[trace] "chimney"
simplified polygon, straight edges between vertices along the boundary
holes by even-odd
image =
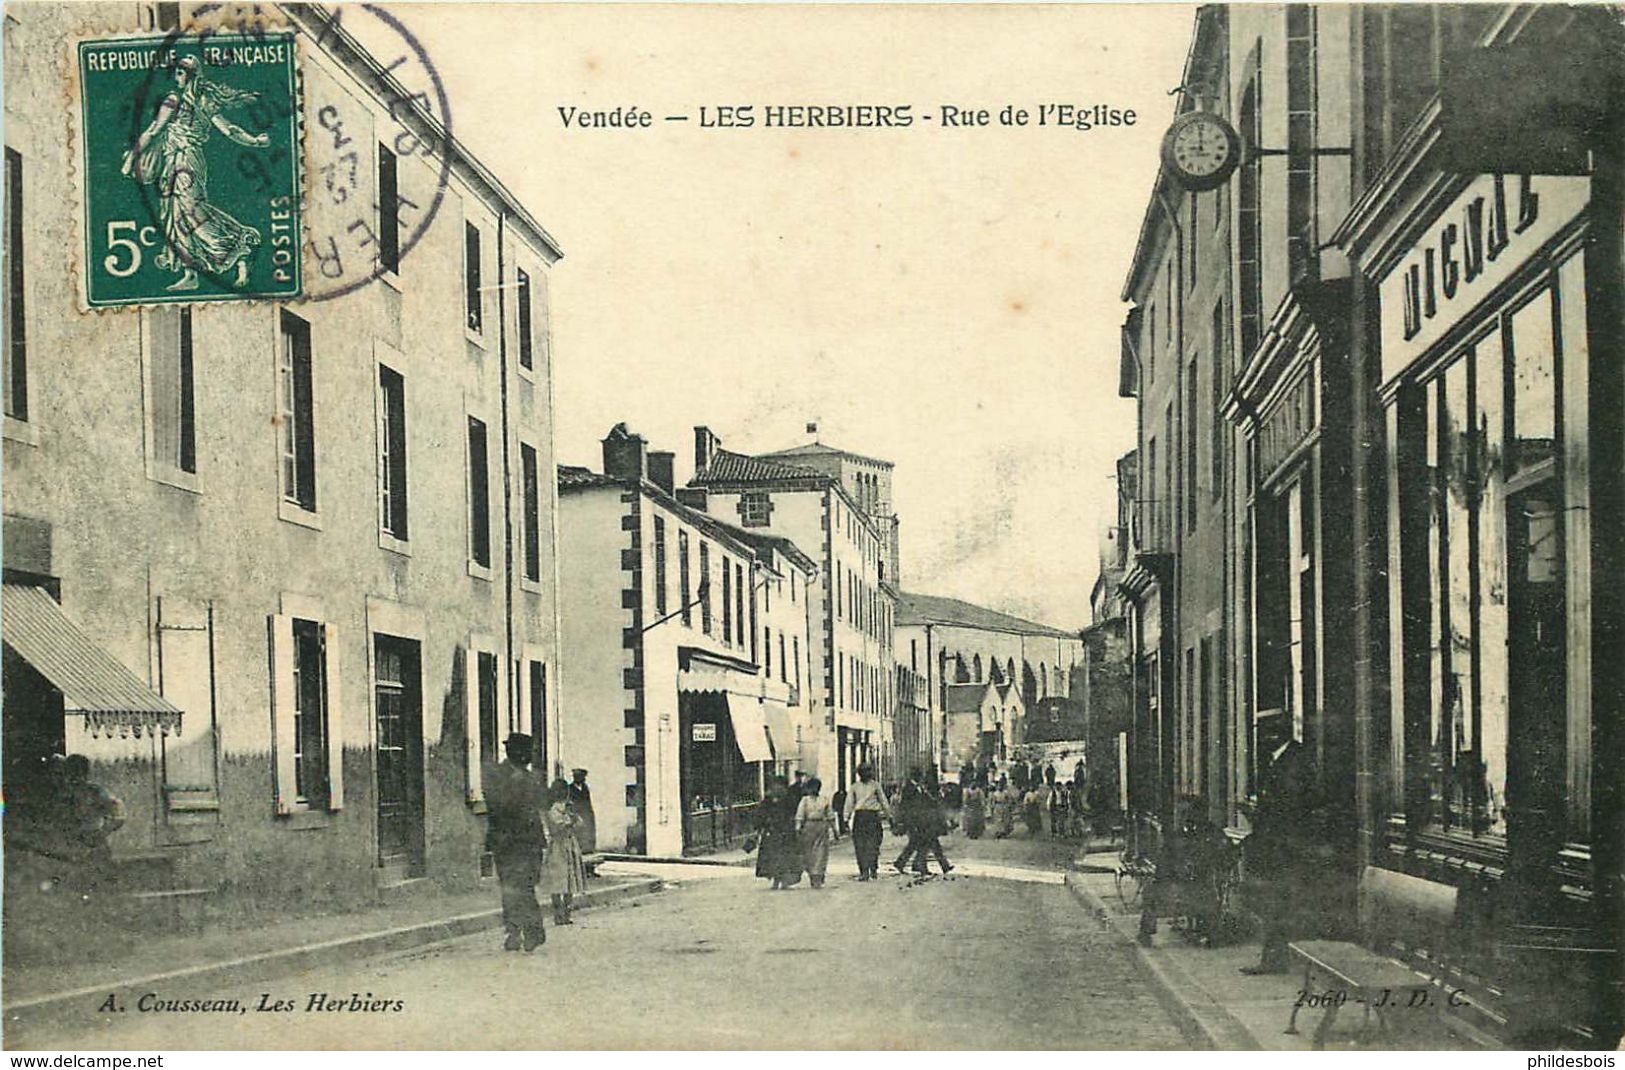
[[[686,487],[677,489],[676,494],[677,500],[684,505],[701,512],[708,512],[708,490],[703,487]]]
[[[698,426],[694,429],[695,439],[695,471],[697,475],[706,471],[711,465],[721,447],[721,440],[708,427]]]
[[[624,422],[616,425],[602,441],[603,470],[606,475],[616,479],[642,481],[648,477],[648,460],[645,440],[640,436],[629,432]]]
[[[647,466],[649,479],[668,494],[674,494],[674,453],[670,451],[652,451],[647,454]]]

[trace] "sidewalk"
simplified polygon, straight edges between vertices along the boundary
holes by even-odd
[[[495,928],[501,919],[494,880],[489,889],[452,895],[427,893],[359,912],[280,919],[250,928],[213,928],[200,933],[157,935],[143,941],[136,952],[109,962],[8,964],[4,974],[4,1021],[86,1012],[108,995],[150,990],[156,984],[186,983],[198,990],[294,973],[323,965],[387,953]],[[580,910],[659,891],[664,883],[658,876],[641,874],[599,877],[575,903]]]
[[[1301,987],[1301,973],[1248,976],[1240,968],[1259,962],[1258,942],[1205,948],[1174,929],[1169,919],[1161,919],[1150,948],[1137,945],[1139,910],[1129,911],[1116,894],[1116,852],[1100,852],[1080,857],[1066,879],[1069,888],[1100,921],[1136,948],[1139,961],[1172,1015],[1218,1050],[1309,1051],[1313,1034],[1323,1011],[1307,1007],[1299,1011],[1297,1036],[1284,1032]],[[1398,1032],[1397,1041],[1410,1050],[1474,1050],[1499,1046],[1464,1022],[1428,1015]],[[1369,1050],[1360,1034],[1363,1015],[1346,1010],[1338,1019],[1327,1042],[1327,1050]]]

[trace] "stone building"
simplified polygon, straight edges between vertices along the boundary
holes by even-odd
[[[1622,182],[1616,78],[1622,32],[1599,8],[1497,5],[1215,5],[1198,10],[1179,113],[1214,112],[1236,130],[1240,166],[1207,191],[1181,187],[1166,161],[1154,187],[1127,284],[1121,392],[1139,405],[1139,465],[1133,565],[1125,578],[1136,670],[1129,801],[1146,825],[1165,834],[1195,812],[1223,827],[1246,861],[1251,817],[1273,754],[1302,754],[1299,849],[1325,851],[1314,914],[1292,923],[1325,934],[1355,930],[1383,952],[1431,960],[1489,1027],[1523,1043],[1614,1044],[1620,1034],[1621,796],[1618,657],[1622,618],[1621,471]],[[1402,880],[1418,901],[1449,905],[1452,932],[1400,939],[1372,910],[1370,886]]]
[[[559,468],[562,636],[572,703],[558,727],[572,761],[591,769],[600,846],[662,856],[711,850],[740,840],[748,829],[748,809],[762,797],[766,777],[808,767],[823,733],[823,714],[809,685],[816,607],[816,562],[785,537],[736,526],[677,500],[671,452],[650,452],[644,440],[620,424],[603,441],[603,473],[569,465]]]
[[[375,281],[331,300],[174,306],[80,315],[70,249],[82,247],[58,58],[66,40],[96,31],[154,31],[178,23],[177,5],[105,4],[10,7],[5,16],[7,330],[4,433],[6,909],[25,909],[33,862],[26,824],[45,758],[63,750],[91,758],[94,779],[122,797],[129,819],[112,843],[134,887],[213,899],[213,910],[297,913],[355,906],[423,880],[474,888],[485,868],[483,775],[509,729],[535,730],[556,750],[557,628],[548,274],[561,252],[537,220],[419,106],[403,105],[383,68],[314,6],[283,9],[300,40],[306,110],[342,100],[360,156],[353,196],[381,235],[403,225],[379,183],[422,205],[443,185],[438,215]],[[391,151],[401,133],[444,147],[444,160]]]
[[[849,785],[861,761],[874,761],[883,777],[894,778],[901,772],[893,735],[897,706],[893,652],[895,591],[885,579],[896,526],[889,514],[889,495],[876,490],[880,462],[855,463],[843,451],[813,453],[815,466],[728,451],[707,427],[695,428],[694,477],[680,495],[684,501],[715,516],[737,520],[739,528],[785,537],[806,550],[819,563],[813,591],[814,607],[810,684],[823,711],[824,729],[815,752],[803,752],[803,759],[832,791]],[[878,511],[883,504],[888,512],[872,516],[861,502]]]
[[[1082,658],[1078,635],[955,599],[903,591],[899,596],[897,647],[899,661],[925,666],[938,747],[937,760],[942,771],[958,770],[964,759],[949,738],[949,688],[957,684],[1004,683],[1013,686],[1024,710],[1049,697],[1071,699],[1073,670]]]

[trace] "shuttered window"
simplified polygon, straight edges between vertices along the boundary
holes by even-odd
[[[285,499],[308,511],[316,511],[316,491],[313,413],[313,382],[310,328],[307,322],[290,312],[283,311],[281,318],[281,343],[279,372],[282,493]]]
[[[8,338],[4,351],[6,365],[4,374],[5,414],[15,419],[26,421],[28,417],[27,343],[24,291],[23,180],[22,159],[19,153],[7,146],[5,150],[5,205],[7,283],[5,291],[5,322]]]
[[[524,577],[530,581],[539,582],[541,573],[538,454],[535,448],[527,444],[521,444],[523,496]]]
[[[274,786],[276,811],[282,815],[298,810],[339,810],[343,803],[342,743],[336,681],[342,679],[336,626],[277,613],[269,619],[273,679],[272,683]]]
[[[197,473],[196,424],[192,316],[191,309],[164,307],[150,310],[148,314],[149,413],[154,467],[157,472]]]
[[[468,421],[468,442],[470,529],[470,557],[474,565],[489,569],[491,562],[487,436],[484,422],[470,415]]]
[[[385,533],[398,540],[408,540],[408,501],[406,417],[404,377],[385,365],[379,364],[379,432],[380,525]]]
[[[528,370],[533,369],[534,358],[533,351],[531,290],[530,277],[523,268],[518,268],[516,284],[519,361],[521,367]]]
[[[381,143],[377,147],[378,172],[377,177],[379,212],[379,265],[386,270],[398,273],[400,260],[400,240],[398,174],[398,160],[394,152]]]
[[[478,228],[471,223],[465,223],[465,304],[468,329],[475,333],[483,333],[481,279],[481,234]]]

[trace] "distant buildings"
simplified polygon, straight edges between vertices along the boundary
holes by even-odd
[[[952,685],[1007,684],[1014,688],[1022,711],[1049,697],[1068,698],[1072,693],[1072,673],[1081,659],[1082,647],[1077,634],[1028,621],[956,599],[905,592],[899,594],[897,649],[899,662],[926,674],[939,744],[937,760],[943,771],[959,769],[964,760],[955,741],[965,739],[964,729],[950,726],[949,689]],[[1003,747],[1018,742],[1007,733],[1013,722],[1007,720]]]
[[[662,856],[718,847],[741,839],[748,827],[747,809],[761,798],[767,775],[788,775],[814,757],[825,721],[805,683],[815,610],[817,563],[787,538],[734,526],[676,499],[671,453],[653,452],[622,423],[603,440],[603,473],[566,465],[559,470],[562,620],[573,706],[560,727],[572,761],[592,770],[600,845]]]
[[[771,457],[729,452],[707,427],[695,428],[694,476],[680,495],[690,505],[749,530],[786,537],[817,561],[809,682],[827,727],[816,752],[802,755],[833,791],[850,783],[860,762],[874,761],[884,777],[895,778],[901,771],[892,735],[896,709],[893,650],[896,594],[886,577],[895,564],[897,521],[890,513],[890,465],[825,447],[809,448],[807,464]]]

